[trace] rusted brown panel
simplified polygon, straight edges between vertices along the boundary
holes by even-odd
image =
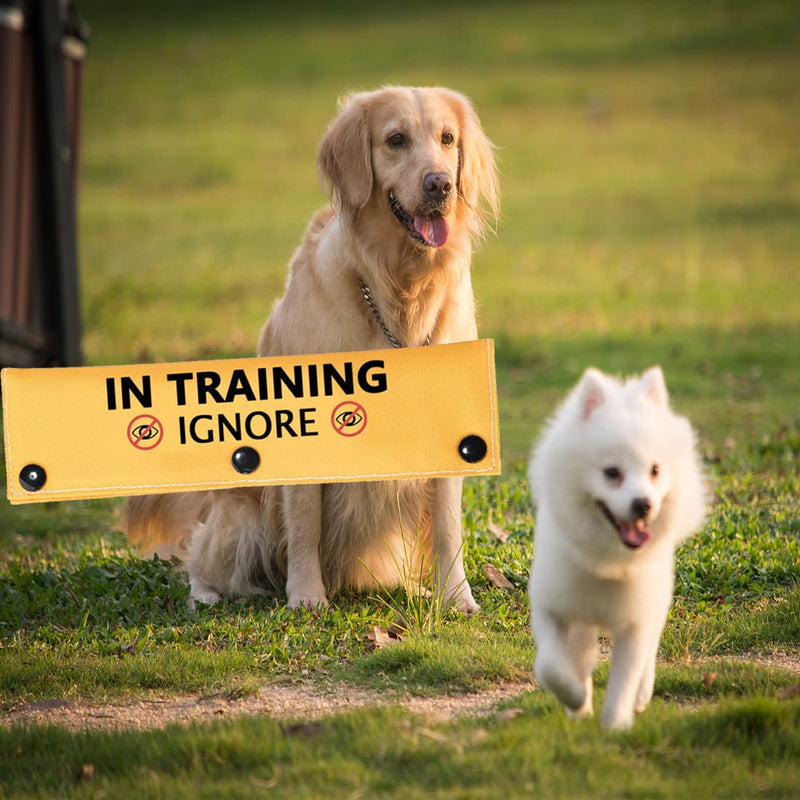
[[[24,94],[22,80],[24,67],[23,36],[23,15],[18,9],[9,9],[0,14],[0,318],[9,321],[16,318],[15,309],[16,301],[17,249],[20,208],[18,193],[22,169],[22,160],[19,149],[22,124]]]

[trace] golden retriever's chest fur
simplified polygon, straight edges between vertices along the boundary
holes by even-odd
[[[375,584],[376,579],[385,587],[401,584],[404,574],[418,574],[420,558],[430,567],[431,562],[430,521],[431,481],[378,481],[374,482],[327,484],[322,489],[322,523],[319,551],[327,591],[332,592],[344,586],[360,588]],[[283,504],[281,486],[265,490],[273,495],[267,502]],[[283,529],[279,535],[278,552],[285,555],[287,531]],[[286,518],[281,509],[280,515],[272,519]]]

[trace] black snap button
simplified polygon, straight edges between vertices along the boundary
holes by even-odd
[[[469,435],[462,439],[458,448],[459,454],[463,460],[469,463],[476,463],[482,460],[487,454],[487,445],[484,439],[476,435]]]
[[[232,463],[235,470],[242,474],[249,474],[255,471],[260,466],[260,456],[254,448],[247,446],[236,449],[232,457]]]
[[[46,482],[47,477],[45,471],[41,466],[34,464],[29,464],[23,468],[19,476],[19,481],[21,485],[26,491],[33,492],[40,490]]]

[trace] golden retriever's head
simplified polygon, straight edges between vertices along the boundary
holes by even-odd
[[[421,248],[440,248],[448,242],[453,224],[459,226],[462,234],[480,234],[489,218],[497,218],[499,206],[499,187],[492,145],[483,132],[476,113],[466,98],[449,89],[389,87],[374,92],[358,93],[346,97],[319,146],[318,163],[321,176],[331,187],[341,213],[350,221],[367,210],[375,211],[392,233],[406,237]]]

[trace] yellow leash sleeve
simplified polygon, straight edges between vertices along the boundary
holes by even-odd
[[[125,366],[2,370],[2,385],[7,491],[11,504],[224,488],[236,486],[419,478],[498,474],[500,470],[498,414],[493,341],[478,341],[407,349]]]

